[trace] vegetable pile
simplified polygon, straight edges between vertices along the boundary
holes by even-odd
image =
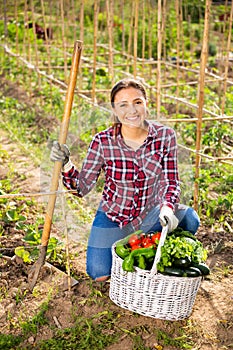
[[[210,274],[209,268],[205,263],[207,256],[207,250],[203,248],[202,243],[191,233],[178,228],[168,234],[164,244],[161,249],[161,255],[159,263],[157,265],[157,271],[163,274],[182,277],[196,277]],[[135,266],[149,271],[152,268],[158,245],[161,236],[160,232],[146,234],[141,231],[137,231],[116,243],[116,254],[123,259],[122,268],[125,271],[133,273]]]
[[[116,254],[123,259],[122,267],[124,271],[133,272],[134,270],[134,266],[144,269],[150,270],[153,264],[154,259],[156,252],[156,250],[161,234],[160,232],[148,234],[143,233],[143,231],[139,230],[121,240],[116,243]]]

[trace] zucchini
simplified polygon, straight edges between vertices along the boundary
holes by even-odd
[[[202,275],[201,271],[197,268],[195,267],[191,267],[191,266],[189,267],[185,269],[184,268],[184,272],[183,276],[188,277],[198,277]]]
[[[162,274],[171,276],[182,277],[184,272],[183,270],[178,268],[172,267],[164,267],[164,272],[163,270]]]
[[[210,270],[209,267],[204,263],[202,262],[198,264],[196,263],[192,263],[192,266],[199,269],[201,271],[202,275],[208,275],[210,274]]]
[[[186,257],[184,258],[174,258],[172,266],[173,265],[175,267],[182,268],[186,268],[190,266],[191,264],[191,259],[190,257]]]

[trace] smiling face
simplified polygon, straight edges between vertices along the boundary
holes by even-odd
[[[144,121],[146,117],[147,113],[147,101],[141,90],[132,87],[122,89],[117,92],[114,98],[114,105],[113,110],[116,115],[123,126],[142,128],[144,125]]]

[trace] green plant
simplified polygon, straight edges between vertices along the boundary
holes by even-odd
[[[21,322],[20,326],[21,326],[23,334],[24,337],[31,333],[35,334],[38,332],[38,328],[48,323],[48,320],[46,316],[46,312],[48,311],[49,305],[49,300],[47,300],[47,301],[41,304],[39,312],[37,314],[27,321]]]
[[[16,349],[18,346],[22,341],[23,340],[21,336],[17,336],[9,334],[4,334],[0,333],[0,349],[9,350]]]
[[[89,350],[91,348],[98,350],[106,349],[106,347],[116,342],[119,337],[119,333],[115,332],[111,334],[110,332],[106,332],[106,329],[114,328],[114,325],[116,321],[115,315],[110,311],[103,311],[89,318],[81,317],[77,317],[74,326],[71,328],[67,328],[63,330],[59,330],[55,332],[54,337],[45,341],[41,341],[34,347],[35,349],[46,350],[51,349],[55,350],[64,349],[64,350],[83,349]]]

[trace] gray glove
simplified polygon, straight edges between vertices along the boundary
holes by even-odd
[[[70,152],[68,146],[65,144],[60,145],[58,141],[53,141],[53,142],[50,155],[50,160],[54,162],[57,161],[58,161],[62,162],[62,166],[66,165],[69,161]]]

